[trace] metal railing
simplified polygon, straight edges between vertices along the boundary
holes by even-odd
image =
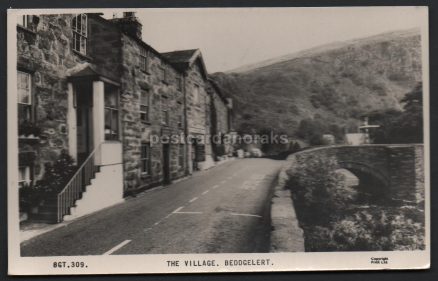
[[[81,196],[84,191],[85,187],[90,184],[91,179],[93,179],[98,169],[95,163],[95,159],[96,151],[102,146],[100,145],[95,148],[80,166],[76,172],[70,180],[62,190],[58,193],[57,198],[57,223],[62,222],[64,215],[69,214],[70,209]]]

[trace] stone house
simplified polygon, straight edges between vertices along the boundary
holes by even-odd
[[[231,132],[233,132],[232,123],[232,101],[230,98],[226,98],[217,84],[213,79],[209,78],[208,82],[207,91],[211,99],[210,106],[211,125],[210,123],[211,136],[216,139],[212,141],[212,154],[216,157],[215,161],[217,161],[224,157],[233,155],[233,147],[231,142],[232,138]]]
[[[214,110],[216,106],[221,106],[216,94],[208,93],[210,83],[200,50],[191,50],[161,53],[141,40],[141,24],[132,13],[125,13],[122,18],[106,19],[97,14],[24,16],[19,18],[17,29],[17,71],[19,119],[19,186],[32,186],[44,175],[45,165],[56,160],[64,150],[75,160],[77,170],[72,179],[42,203],[35,218],[54,222],[76,217],[120,202],[127,195],[183,177],[198,169],[204,169],[215,165],[212,147],[209,141],[213,111],[220,115],[230,113],[222,108]],[[229,117],[222,116],[218,119],[224,120]],[[229,128],[221,128],[221,133]],[[226,98],[221,100],[225,105]]]

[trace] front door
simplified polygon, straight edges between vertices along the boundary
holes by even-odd
[[[92,96],[91,87],[87,87],[87,84],[79,84],[75,86],[76,94],[76,109],[77,145],[77,154],[78,164],[82,163],[88,156],[91,152],[93,148],[92,131]]]
[[[171,182],[170,175],[170,157],[169,148],[169,144],[163,144],[163,178],[164,184],[168,184]]]

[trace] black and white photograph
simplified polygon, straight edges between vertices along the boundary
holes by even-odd
[[[226,272],[372,269],[425,269],[430,263],[429,93],[428,7],[349,7],[285,8],[181,8],[8,10],[8,195],[9,275]]]

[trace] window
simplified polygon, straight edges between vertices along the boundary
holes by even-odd
[[[200,103],[199,102],[199,100],[200,90],[199,85],[194,85],[193,99],[193,103],[196,104]]]
[[[179,144],[179,148],[178,161],[178,165],[180,169],[184,168],[185,153],[185,149],[184,144]]]
[[[105,140],[119,140],[119,132],[118,109],[118,92],[117,88],[110,86],[105,85],[104,103],[105,109]]]
[[[148,53],[146,49],[142,48],[140,51],[140,67],[142,71],[148,72],[149,68],[148,55]]]
[[[179,76],[177,76],[176,79],[177,89],[178,91],[182,91],[182,78]]]
[[[167,83],[167,71],[166,66],[162,65],[160,69],[160,78],[162,82]]]
[[[17,73],[18,102],[19,106],[18,111],[19,109],[19,116],[20,120],[25,121],[23,120],[30,121],[32,116],[31,112],[32,106],[31,82],[31,74],[19,71]]]
[[[178,117],[178,128],[183,128],[183,123],[184,119],[183,118],[183,114],[180,114]]]
[[[73,39],[73,50],[85,55],[86,54],[87,42],[87,15],[85,14],[82,14],[75,16],[72,21]]]
[[[23,15],[19,17],[18,24],[19,25],[23,27],[28,28],[31,17],[32,16],[25,15]]]
[[[166,109],[162,109],[161,121],[162,125],[168,126],[169,124],[169,111]]]
[[[141,90],[140,101],[140,117],[141,121],[145,122],[149,122],[149,91],[147,90]]]
[[[29,166],[20,166],[18,176],[19,176],[18,180],[18,184],[19,188],[30,186],[31,182],[31,170]]]
[[[149,174],[150,172],[150,148],[149,144],[145,143],[142,143],[141,146],[141,160],[140,158],[141,164],[140,162],[141,169],[141,173],[144,174]]]

